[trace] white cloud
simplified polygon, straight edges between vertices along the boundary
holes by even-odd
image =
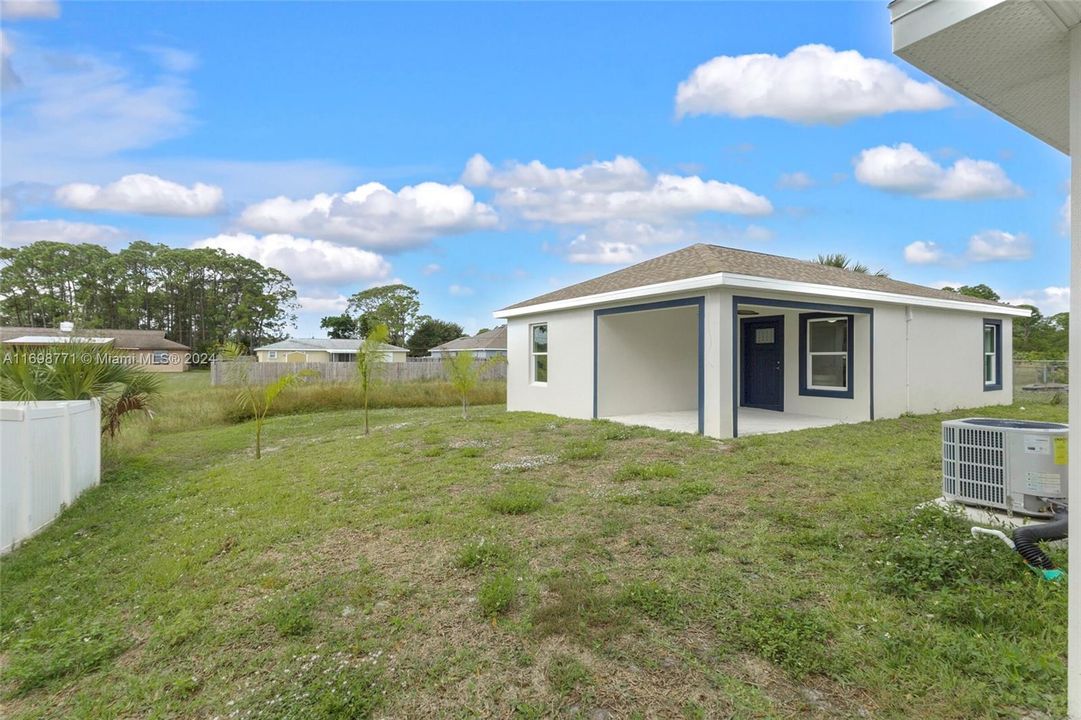
[[[656,255],[674,245],[687,245],[699,242],[740,244],[764,242],[773,238],[773,232],[767,228],[753,224],[743,227],[716,225],[700,226],[696,224],[681,223],[657,226],[648,223],[631,221],[612,221],[586,229],[565,245],[552,248],[565,255],[568,262],[575,264],[617,265],[637,262]]]
[[[11,57],[14,52],[14,48],[9,37],[2,31],[0,31],[0,89],[7,91],[11,91],[18,88],[22,85],[22,81],[15,72],[11,61]]]
[[[1070,297],[1070,288],[1050,286],[1039,290],[1026,291],[1017,297],[1002,300],[1013,305],[1033,305],[1040,309],[1043,315],[1048,316],[1069,311]]]
[[[131,239],[128,233],[118,228],[111,226],[61,220],[24,220],[4,222],[0,228],[0,234],[4,247],[19,247],[39,241],[51,241],[75,244],[88,243],[110,246],[121,244]]]
[[[1064,201],[1059,213],[1060,215],[1059,227],[1060,231],[1063,235],[1069,235],[1070,231],[1071,215],[1071,196],[1068,194]]]
[[[783,173],[778,180],[777,186],[782,189],[801,190],[808,189],[815,186],[815,181],[809,174],[803,171],[797,171],[790,173]]]
[[[969,239],[967,253],[968,259],[979,262],[1002,260],[1014,261],[1019,260],[1026,260],[1032,256],[1032,244],[1030,238],[1024,233],[1014,234],[999,230],[987,230],[974,235]]]
[[[462,297],[472,296],[475,292],[473,288],[457,284],[453,284],[448,287],[448,291],[451,296]]]
[[[769,214],[773,209],[769,200],[738,185],[688,176],[665,174],[651,175],[636,159],[620,156],[613,160],[595,162],[575,168],[551,168],[537,161],[510,164],[497,171],[483,156],[475,155],[467,164],[462,181],[496,189],[495,204],[502,209],[512,210],[526,220],[559,224],[592,224],[615,220],[631,220],[658,223],[694,214],[710,212],[756,215]]]
[[[326,296],[312,295],[298,295],[297,300],[301,312],[309,313],[330,314],[340,314],[346,311],[349,299],[346,295],[339,294]]]
[[[440,272],[442,268],[439,264],[435,263],[429,263],[422,268],[422,273],[427,276]]]
[[[863,184],[887,191],[943,200],[962,200],[1019,197],[1024,191],[1011,181],[1000,166],[990,161],[960,158],[947,168],[940,165],[927,154],[908,143],[901,143],[893,147],[880,146],[864,150],[854,160],[856,179]]]
[[[86,53],[68,53],[36,47],[20,37],[18,102],[5,103],[3,171],[8,181],[35,179],[39,167],[67,166],[107,158],[123,151],[143,148],[184,133],[192,123],[188,111],[192,104],[192,95],[185,75],[172,72],[156,73],[146,78],[138,77],[109,58]]]
[[[241,213],[240,222],[248,228],[267,232],[282,232],[313,235],[370,247],[399,249],[421,245],[436,237],[493,227],[498,221],[491,207],[476,200],[465,186],[425,182],[414,186],[406,186],[395,192],[378,183],[367,183],[346,194],[320,193],[311,198],[295,200],[281,196],[250,205]]]
[[[67,184],[57,189],[55,197],[61,205],[74,209],[171,216],[205,216],[221,212],[224,207],[222,188],[197,182],[190,188],[153,175],[143,174],[124,175],[120,180],[105,186],[82,183]]]
[[[697,67],[688,78],[679,84],[676,96],[676,115],[730,115],[742,118],[763,116],[803,123],[841,124],[860,117],[877,116],[892,112],[937,110],[953,104],[951,100],[934,82],[919,82],[909,77],[899,68],[883,60],[863,57],[858,51],[837,51],[825,45],[807,45],[796,48],[783,58],[769,53],[716,57]]]
[[[916,241],[911,243],[904,248],[904,258],[906,262],[913,264],[936,264],[942,262],[945,258],[945,254],[936,243],[928,241]]]
[[[1,0],[0,5],[0,19],[7,21],[30,19],[54,19],[59,17],[60,13],[59,3],[55,0]]]
[[[156,45],[148,45],[140,48],[157,61],[166,71],[177,73],[189,72],[198,66],[198,57],[193,53],[178,48]]]
[[[215,248],[246,257],[282,271],[297,283],[349,283],[381,281],[389,277],[391,266],[383,257],[373,252],[337,245],[323,240],[302,238],[284,234],[271,234],[260,237],[244,233],[219,235],[201,240],[192,245],[197,248]]]

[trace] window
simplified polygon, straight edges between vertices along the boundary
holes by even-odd
[[[268,351],[267,354],[268,359],[277,359],[277,351]]]
[[[531,359],[531,382],[538,383],[547,383],[548,377],[548,329],[546,323],[530,325]]]
[[[156,365],[164,365],[169,363],[170,357],[168,351],[154,351],[152,355],[151,364]]]
[[[853,398],[853,316],[814,313],[800,315],[800,395]]]
[[[984,390],[1002,390],[1002,324],[1000,320],[984,320],[983,327],[983,350],[982,357]]]

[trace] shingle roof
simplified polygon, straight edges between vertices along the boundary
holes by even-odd
[[[256,351],[267,350],[289,351],[294,350],[300,351],[309,350],[323,350],[342,353],[355,353],[363,341],[362,339],[310,338],[287,338],[287,339],[255,348]],[[407,352],[407,349],[383,343],[383,350]]]
[[[506,324],[474,336],[459,338],[436,346],[431,350],[465,350],[498,349],[505,350],[507,346],[506,333]]]
[[[884,277],[854,272],[809,261],[707,244],[696,244],[644,262],[508,306],[507,310],[673,281],[725,272],[758,277],[891,293],[928,298],[968,302],[999,307],[1003,304]]]
[[[77,328],[72,334],[78,337],[95,338],[111,338],[113,342],[112,346],[117,349],[132,350],[167,350],[186,351],[191,349],[187,346],[164,338],[164,331],[156,330],[85,329]],[[15,338],[34,337],[55,337],[64,335],[54,328],[28,327],[0,327],[0,342],[8,342]]]

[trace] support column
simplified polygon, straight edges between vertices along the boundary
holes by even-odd
[[[1081,26],[1075,26],[1070,32],[1070,82],[1069,86],[1071,177],[1071,192],[1070,201],[1071,281],[1069,357],[1070,390],[1069,397],[1070,436],[1069,441],[1069,493],[1075,501],[1081,499]],[[1069,536],[1069,557],[1076,562],[1070,564],[1068,608],[1068,712],[1070,720],[1081,720],[1081,521]],[[1081,515],[1081,506],[1074,509],[1074,515]]]

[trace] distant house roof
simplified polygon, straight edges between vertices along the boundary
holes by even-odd
[[[363,340],[359,339],[310,338],[287,338],[287,339],[255,348],[254,351],[309,351],[318,350],[348,354],[355,354]],[[407,349],[385,343],[381,346],[386,352],[408,352]]]
[[[113,348],[124,350],[164,350],[187,351],[191,349],[187,346],[165,338],[164,331],[156,330],[87,329],[78,327],[71,335],[62,334],[56,328],[25,327],[0,327],[0,342],[15,345],[51,345],[69,342],[86,342],[90,344],[104,344],[111,341]]]
[[[431,349],[432,351],[497,350],[507,350],[506,324],[493,329],[470,337],[462,337],[439,345]]]
[[[696,244],[605,275],[557,290],[504,308],[510,310],[669,282],[723,273],[904,295],[908,296],[986,305],[992,308],[1005,308],[1010,306],[945,290],[931,288],[871,274],[858,273],[809,261],[707,244]]]

